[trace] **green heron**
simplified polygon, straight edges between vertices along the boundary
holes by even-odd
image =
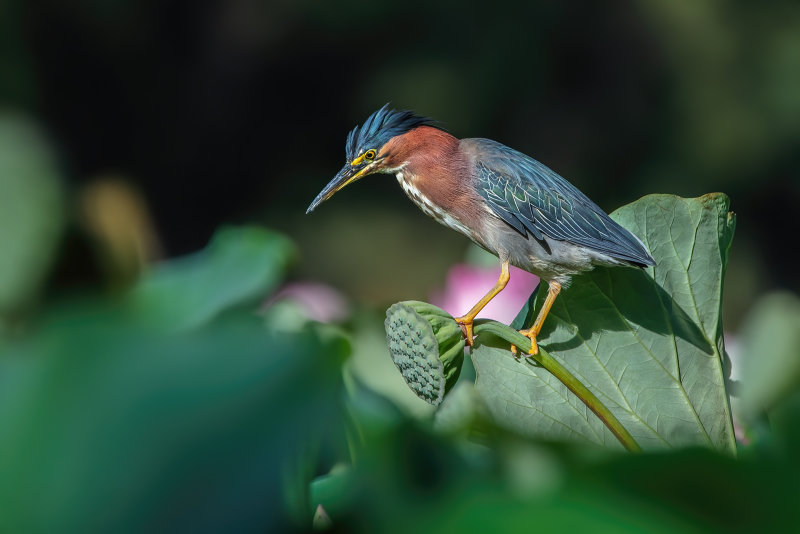
[[[482,248],[498,256],[502,263],[501,274],[495,286],[464,315],[457,319],[469,344],[473,345],[473,321],[483,307],[505,287],[509,280],[509,263],[535,274],[549,284],[547,297],[532,327],[521,332],[532,340],[531,355],[538,352],[536,338],[553,303],[562,288],[568,285],[573,275],[600,265],[645,267],[656,264],[642,242],[614,221],[599,207],[570,183],[543,164],[524,154],[495,141],[479,138],[458,139],[435,125],[431,119],[417,116],[411,112],[390,110],[387,104],[370,116],[361,127],[354,128],[346,138],[346,164],[310,204],[308,214],[339,190],[365,176],[378,173],[395,175],[403,190],[421,210],[441,223],[465,235]]]

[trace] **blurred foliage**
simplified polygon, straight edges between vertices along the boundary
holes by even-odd
[[[745,420],[751,420],[765,410],[770,410],[800,390],[800,299],[795,295],[788,293],[775,293],[766,295],[758,301],[747,318],[741,332],[740,349],[742,360],[741,374],[743,378],[740,394],[740,409]]]
[[[726,531],[785,530],[796,525],[800,404],[795,370],[794,295],[757,299],[766,288],[798,289],[795,208],[799,202],[800,6],[791,0],[768,3],[606,2],[358,2],[79,0],[73,2],[8,0],[0,5],[0,470],[0,531],[307,530],[315,513],[341,531],[431,531],[584,527],[593,531],[680,530]],[[478,401],[467,360],[459,383],[436,412],[409,392],[387,355],[378,310],[399,299],[427,299],[467,243],[418,213],[389,178],[349,189],[313,218],[301,215],[309,201],[340,165],[345,132],[386,101],[440,119],[455,135],[496,138],[549,164],[608,209],[655,190],[691,197],[710,190],[727,190],[741,221],[730,267],[723,315],[729,328],[743,321],[741,362],[754,384],[740,383],[746,444],[738,461],[700,449],[628,457],[601,450],[542,443],[495,427]],[[287,275],[332,283],[362,305],[342,326],[353,334],[346,340],[336,327],[316,325],[286,301],[253,313]],[[206,251],[151,266],[152,260],[197,251],[221,224],[255,219],[291,236],[302,260],[287,273],[293,255],[288,240],[260,228],[224,229]]]
[[[0,468],[4,474],[0,487],[0,529],[9,532],[104,532],[257,530],[286,527],[289,520],[281,478],[284,469],[317,440],[340,426],[338,360],[343,356],[336,347],[320,342],[309,332],[293,336],[271,333],[251,317],[220,323],[181,336],[121,317],[119,311],[101,307],[70,307],[50,318],[33,341],[4,348],[0,364]]]
[[[255,305],[254,300],[260,298],[274,290],[283,277],[293,250],[285,237],[260,228],[224,229],[217,232],[205,250],[193,255],[155,266],[151,273],[135,286],[125,300],[138,313],[160,327],[184,329],[194,327],[206,323],[233,305]]]
[[[599,456],[528,442],[499,432],[486,439],[487,449],[471,456],[450,443],[415,428],[402,425],[368,443],[365,456],[354,471],[342,472],[316,481],[315,496],[341,531],[372,532],[485,532],[489,530],[517,532],[534,528],[546,531],[636,532],[749,532],[753,530],[784,531],[793,529],[799,515],[793,500],[797,490],[798,464],[784,456],[733,460],[705,450],[695,449],[644,455]],[[786,447],[798,446],[798,441],[784,442]],[[800,414],[795,410],[792,415],[795,421]]]
[[[286,239],[264,230],[227,228],[217,234],[205,252],[162,266],[141,281],[123,301],[69,302],[49,311],[28,335],[6,340],[0,352],[0,490],[0,530],[12,532],[58,532],[174,530],[188,531],[253,530],[289,527],[291,504],[305,510],[303,493],[283,494],[287,466],[303,464],[306,454],[318,453],[323,436],[327,447],[344,442],[340,405],[341,365],[350,347],[338,337],[308,327],[293,333],[277,332],[253,313],[253,301],[268,292],[282,276],[288,252]]]
[[[0,281],[0,329],[3,320],[22,313],[36,297],[54,259],[65,216],[65,202],[62,181],[53,150],[45,136],[37,124],[21,115],[0,113]]]

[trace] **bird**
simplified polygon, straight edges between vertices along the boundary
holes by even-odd
[[[504,289],[510,279],[509,264],[530,272],[548,283],[547,296],[532,326],[519,332],[531,340],[530,356],[538,353],[537,337],[558,294],[568,286],[573,276],[599,265],[646,268],[656,263],[641,240],[617,223],[576,187],[545,165],[525,154],[493,140],[481,138],[456,138],[432,119],[407,110],[393,110],[386,104],[369,116],[363,124],[352,129],[346,139],[346,163],[308,206],[307,215],[340,190],[366,176],[380,174],[394,175],[405,193],[425,214],[465,236],[501,260],[501,272],[497,282],[470,310],[454,320],[461,326],[467,344],[474,346],[474,320],[487,303]]]

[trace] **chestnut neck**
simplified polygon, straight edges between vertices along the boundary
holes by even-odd
[[[444,218],[460,222],[459,224],[444,223],[470,236],[465,224],[470,220],[476,201],[476,194],[472,187],[473,180],[467,156],[461,148],[459,139],[441,130],[427,126],[421,126],[390,140],[386,147],[386,168],[393,170],[407,195],[424,211],[438,219]]]
[[[449,169],[461,159],[458,148],[459,140],[447,132],[428,126],[421,126],[393,138],[385,146],[386,158],[384,164],[387,169],[401,169],[404,174],[420,178],[432,175],[455,174],[454,169]]]

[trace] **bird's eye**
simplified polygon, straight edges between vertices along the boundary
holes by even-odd
[[[373,149],[371,149],[364,153],[364,158],[369,161],[372,161],[376,156],[376,151]]]

